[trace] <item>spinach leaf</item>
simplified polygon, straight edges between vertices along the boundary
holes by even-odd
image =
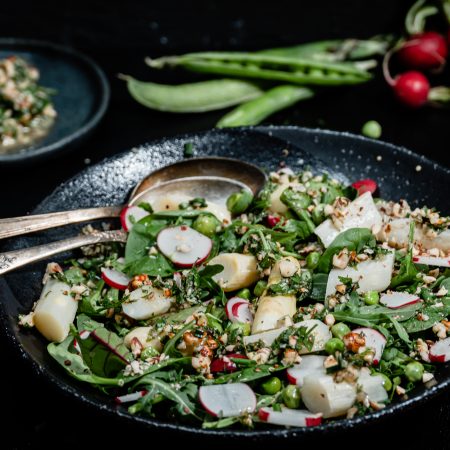
[[[299,240],[303,241],[309,238],[312,234],[310,228],[306,222],[294,219],[289,219],[285,223],[278,228],[291,235],[290,239],[294,240]]]
[[[414,221],[411,221],[409,235],[409,250],[406,256],[403,257],[398,274],[392,278],[390,288],[396,288],[396,287],[410,284],[416,281],[417,275],[419,273],[413,262],[413,251],[414,229]]]
[[[105,306],[101,302],[102,298],[101,294],[105,284],[103,280],[99,280],[94,290],[90,292],[89,296],[82,296],[82,298],[79,302],[78,313],[84,313],[90,316],[101,316],[103,311],[105,310]]]
[[[286,188],[280,196],[280,200],[287,206],[303,221],[304,221],[308,228],[311,233],[315,231],[315,225],[311,218],[310,214],[306,209],[311,203],[311,198],[305,193],[295,191],[291,188]]]
[[[317,268],[317,272],[328,273],[331,269],[333,256],[345,248],[346,248],[350,251],[355,251],[358,253],[366,246],[374,247],[376,243],[375,238],[370,230],[366,228],[351,228],[340,233],[333,241],[320,258]]]
[[[94,374],[105,377],[115,377],[127,364],[133,360],[133,356],[124,344],[122,339],[116,334],[103,327],[99,327],[90,333],[88,339],[79,339],[79,343],[84,361]]]
[[[138,223],[134,224],[128,237],[125,249],[125,260],[127,264],[140,259],[147,255],[150,247],[155,244],[157,235],[162,229],[168,225],[167,220],[157,220],[153,218],[153,215],[149,215],[140,220]]]
[[[154,255],[147,255],[139,259],[133,261],[126,266],[125,271],[130,277],[135,275],[144,274],[154,277],[160,276],[165,277],[172,275],[175,271],[171,263],[162,255],[162,254],[158,253]]]
[[[450,291],[450,277],[449,277],[442,280],[439,286],[441,288],[445,288],[449,293]]]
[[[422,315],[428,316],[428,320],[418,320],[416,316],[412,317],[402,324],[408,333],[415,333],[423,331],[432,328],[435,323],[438,322],[447,317],[447,311],[443,308],[429,307],[425,307],[422,311]]]
[[[235,252],[238,248],[239,244],[239,240],[235,233],[234,227],[228,226],[219,237],[219,242],[220,248],[222,252],[231,253]]]
[[[64,271],[64,277],[68,284],[72,285],[76,285],[84,282],[85,278],[81,269],[82,268],[76,267],[74,267]]]
[[[324,301],[326,296],[326,289],[328,278],[328,274],[319,273],[317,274],[313,274],[312,279],[312,290],[310,294],[310,298],[314,300],[320,301]]]

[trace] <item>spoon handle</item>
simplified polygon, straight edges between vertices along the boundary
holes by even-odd
[[[103,207],[57,212],[11,218],[0,219],[0,239],[11,237],[60,226],[82,222],[97,219],[113,217],[119,217],[122,206],[113,206],[111,207]]]
[[[127,237],[126,233],[122,230],[114,230],[110,231],[97,232],[87,235],[81,235],[71,238],[25,249],[0,253],[0,275],[4,274],[23,266],[46,258],[56,254],[84,246],[105,242],[125,242]]]

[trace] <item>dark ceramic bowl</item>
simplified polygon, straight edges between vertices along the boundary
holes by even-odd
[[[353,135],[319,130],[312,130],[289,127],[261,127],[251,129],[217,130],[157,141],[109,159],[87,169],[62,185],[35,209],[37,213],[77,208],[119,204],[124,201],[136,182],[150,171],[183,158],[183,144],[193,142],[196,155],[222,155],[246,160],[269,169],[276,169],[282,161],[294,169],[310,166],[314,171],[328,170],[342,180],[353,180],[368,177],[378,180],[383,197],[396,199],[405,198],[413,204],[432,204],[448,214],[448,193],[441,188],[448,182],[450,171],[403,148]],[[25,332],[17,328],[17,314],[27,312],[39,295],[45,263],[40,263],[0,278],[0,322],[7,339],[29,365],[30,374],[43,376],[60,391],[98,410],[155,430],[186,433],[212,438],[219,437],[255,440],[317,436],[327,432],[344,431],[388,418],[426,401],[450,386],[450,368],[448,364],[439,366],[436,373],[436,383],[432,386],[420,386],[405,400],[398,400],[381,411],[349,420],[341,419],[313,428],[258,428],[251,431],[240,429],[204,430],[199,427],[127,414],[127,408],[116,406],[112,400],[97,390],[70,378],[59,365],[48,356],[44,339],[35,331]],[[4,245],[2,250],[22,248],[73,235],[80,226],[71,226],[17,239]],[[422,171],[415,171],[419,164]]]
[[[72,49],[51,43],[25,39],[0,38],[0,59],[14,55],[22,57],[34,65],[40,72],[39,84],[55,90],[56,94],[53,98],[53,103],[58,115],[52,127],[46,136],[29,145],[11,153],[0,153],[0,164],[25,162],[42,158],[58,152],[75,148],[85,138],[93,131],[105,114],[109,101],[110,92],[108,83],[103,72],[95,62],[86,56]]]

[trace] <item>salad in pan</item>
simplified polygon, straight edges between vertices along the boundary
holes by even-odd
[[[350,418],[383,408],[397,397],[404,397],[419,383],[433,383],[434,366],[450,361],[450,219],[427,207],[412,209],[404,199],[397,202],[376,197],[378,187],[373,180],[362,180],[346,186],[324,174],[315,176],[307,171],[297,174],[286,168],[270,175],[270,179],[257,198],[245,190],[232,195],[225,206],[175,193],[153,203],[125,208],[120,219],[129,236],[125,246],[116,243],[83,248],[83,254],[63,265],[49,263],[43,281],[43,291],[32,312],[19,318],[22,326],[34,327],[49,340],[48,353],[74,378],[99,388],[115,402],[125,405],[130,413],[217,428],[232,426],[257,427],[264,423],[282,426],[313,426],[333,418]],[[84,232],[95,231],[89,225]]]

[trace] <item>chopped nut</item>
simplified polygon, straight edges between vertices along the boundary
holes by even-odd
[[[407,391],[403,388],[404,387],[398,386],[397,385],[396,390],[397,395],[404,395],[406,392]]]
[[[345,294],[347,288],[345,284],[337,284],[335,288],[337,292],[341,294]]]
[[[338,365],[338,361],[336,359],[333,355],[329,355],[324,361],[323,366],[325,369],[329,369],[330,368]]]
[[[298,266],[289,258],[285,258],[280,261],[279,266],[280,273],[282,277],[288,278],[293,276],[298,270]]]
[[[339,252],[339,254],[334,254],[332,262],[334,267],[341,269],[345,269],[346,268],[348,264],[350,259],[348,250],[345,248]]]
[[[425,383],[429,382],[430,381],[434,378],[434,376],[433,374],[428,372],[424,372],[422,378],[422,382]]]
[[[365,346],[365,339],[363,335],[358,333],[352,332],[351,332],[347,334],[342,338],[347,349],[357,354],[360,348]]]
[[[432,331],[436,334],[439,339],[445,339],[447,336],[447,329],[445,325],[441,323],[435,323],[432,328]]]
[[[335,317],[331,314],[327,314],[325,317],[324,321],[326,325],[330,326],[334,325],[335,321]]]

